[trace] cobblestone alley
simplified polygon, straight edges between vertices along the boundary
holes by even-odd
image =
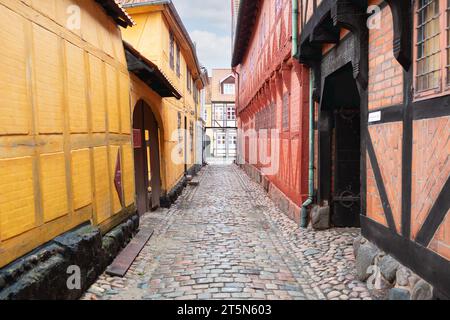
[[[142,218],[142,224],[152,226],[156,231],[124,278],[115,278],[104,275],[92,286],[83,299],[246,299],[372,299],[365,285],[355,279],[355,273],[352,241],[359,233],[359,229],[335,229],[319,232],[311,230],[302,230],[277,209],[261,187],[253,182],[235,165],[223,166],[209,166],[203,169],[198,176],[199,186],[188,186],[176,203],[169,211],[161,209]]]

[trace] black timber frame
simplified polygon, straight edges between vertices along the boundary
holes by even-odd
[[[324,0],[315,10],[310,20],[306,23],[300,36],[298,60],[311,68],[315,76],[314,91],[313,97],[317,102],[321,102],[324,80],[329,72],[323,65],[322,44],[327,43],[338,43],[327,55],[339,49],[349,36],[336,42],[336,29],[330,29],[330,19],[332,19],[334,28],[344,27],[350,29],[352,37],[359,43],[355,46],[351,60],[354,67],[354,76],[357,81],[361,99],[361,146],[361,222],[363,235],[428,281],[434,286],[438,296],[450,298],[450,262],[427,248],[434,235],[445,218],[447,212],[450,208],[450,181],[446,182],[427,218],[419,231],[415,241],[411,239],[411,199],[412,185],[413,125],[414,121],[441,117],[450,115],[450,95],[421,101],[414,101],[413,81],[414,77],[412,65],[413,59],[413,26],[414,0],[399,1],[395,0],[385,0],[380,7],[388,6],[392,12],[394,29],[393,54],[404,70],[404,95],[403,104],[372,111],[371,112],[381,112],[381,120],[368,124],[368,97],[367,93],[368,67],[368,31],[365,22],[361,22],[368,7],[367,1],[337,0]],[[382,192],[385,188],[368,130],[369,126],[390,122],[398,122],[403,124],[402,159],[402,194],[401,231],[397,232],[386,193]],[[388,228],[366,217],[366,152],[369,156],[382,202]],[[338,59],[331,59],[333,65],[328,70],[337,69],[343,62]]]

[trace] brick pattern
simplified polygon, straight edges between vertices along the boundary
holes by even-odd
[[[395,122],[397,123],[390,123],[369,127],[369,131],[376,155],[391,209],[398,233],[401,229],[402,191],[402,133],[403,127],[402,123]]]
[[[367,196],[366,200],[367,202],[366,207],[367,213],[367,217],[387,227],[386,217],[385,216],[384,211],[376,182],[374,175],[372,165],[369,157],[367,154]]]
[[[429,248],[434,251],[448,260],[450,260],[450,210],[446,213],[446,218],[440,227],[435,236],[431,242]]]
[[[450,117],[442,117],[440,118],[415,121],[413,128],[413,151],[412,174],[412,236],[415,237],[426,218],[430,210],[450,175]]]
[[[392,14],[389,6],[385,6],[382,11],[378,14],[380,19],[380,28],[370,29],[369,36],[369,110],[373,110],[403,103],[403,70],[401,66],[393,56],[393,25]]]

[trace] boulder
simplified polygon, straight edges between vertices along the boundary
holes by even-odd
[[[387,255],[380,259],[379,263],[380,271],[383,276],[388,282],[392,283],[394,282],[396,277],[396,273],[400,265],[392,256],[388,255]]]
[[[410,300],[410,293],[408,290],[400,288],[393,288],[389,290],[388,299],[391,300]]]
[[[379,252],[379,249],[371,243],[367,243],[360,246],[356,260],[356,268],[357,276],[358,280],[362,281],[366,281],[370,275],[368,272],[368,268],[373,264],[375,258]]]
[[[412,272],[407,268],[403,266],[401,266],[397,269],[396,276],[396,284],[399,286],[408,286],[409,282],[408,279],[412,274]]]
[[[327,205],[327,207],[321,207],[315,206],[311,211],[311,221],[312,227],[316,230],[325,230],[330,228],[330,209]]]
[[[432,300],[433,296],[433,288],[430,284],[423,280],[422,280],[417,281],[417,282],[412,290],[411,295],[411,300]]]

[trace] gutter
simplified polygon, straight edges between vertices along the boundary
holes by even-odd
[[[309,163],[308,194],[308,198],[302,205],[301,211],[301,215],[300,228],[307,228],[308,224],[308,212],[307,208],[313,203],[314,195],[314,145],[315,141],[314,132],[314,110],[313,91],[314,75],[310,70],[309,107]]]
[[[298,28],[299,24],[298,23],[299,13],[298,0],[292,0],[292,57],[297,57],[298,53]]]

